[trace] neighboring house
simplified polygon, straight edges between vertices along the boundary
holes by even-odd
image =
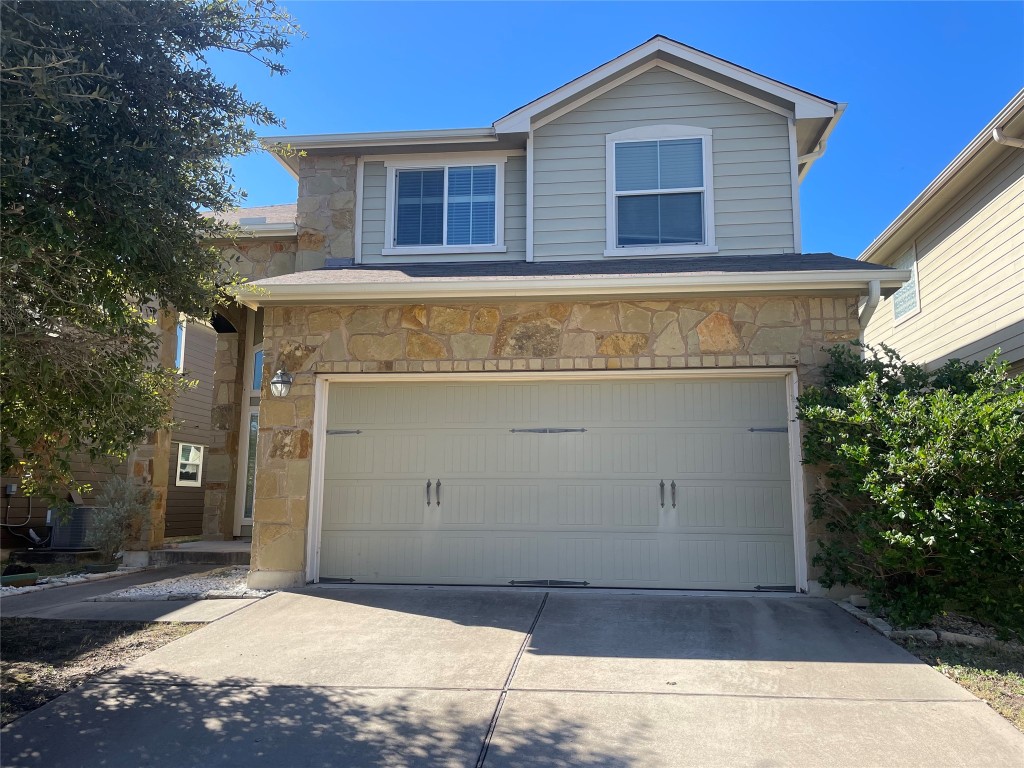
[[[799,181],[821,154],[843,106],[665,38],[657,37],[483,128],[278,137],[298,151],[278,158],[299,182],[295,235],[267,224],[231,252],[254,277],[252,288],[238,292],[244,307],[225,308],[218,343],[212,444],[207,475],[206,533],[253,534],[251,585],[281,587],[325,578],[374,582],[471,584],[564,583],[627,587],[813,590],[806,493],[793,400],[800,387],[819,376],[827,345],[859,337],[858,302],[876,290],[888,296],[911,274],[825,253],[801,254]],[[287,396],[271,396],[269,382],[279,368],[294,378]]]
[[[213,375],[216,334],[209,324],[198,322],[174,322],[173,316],[169,322],[163,319],[157,332],[161,334],[161,344],[174,348],[159,352],[161,357],[196,384],[176,397],[172,414],[176,426],[169,434],[160,436],[169,449],[162,459],[167,461],[166,483],[161,513],[153,516],[156,527],[147,540],[154,547],[167,537],[195,536],[202,534],[206,491],[203,483],[206,455],[211,439],[210,415],[213,404]],[[47,502],[25,496],[21,490],[18,478],[5,476],[2,480],[4,493],[0,531],[0,545],[4,549],[33,546],[30,529],[42,540],[47,540]],[[119,465],[91,461],[86,455],[76,456],[72,463],[72,473],[76,481],[92,486],[83,496],[67,500],[86,506],[93,506],[104,482],[113,474],[130,472],[135,461],[149,447],[144,445],[129,461]],[[146,479],[163,478],[144,461]],[[17,488],[14,494],[8,494],[9,483]]]
[[[858,260],[912,270],[912,278],[897,292],[878,305],[864,331],[864,339],[869,345],[888,344],[909,361],[935,367],[950,359],[981,360],[998,348],[1014,373],[1024,373],[1024,139],[1024,91],[1020,92],[865,250]]]

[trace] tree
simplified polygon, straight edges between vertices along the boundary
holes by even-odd
[[[172,397],[186,382],[155,360],[154,309],[176,311],[192,318],[206,318],[237,278],[203,237],[230,234],[206,212],[233,209],[244,196],[234,185],[227,159],[258,149],[254,126],[282,124],[270,110],[217,79],[205,59],[208,52],[231,51],[246,55],[280,75],[286,72],[279,59],[298,27],[272,0],[107,0],[48,2],[2,0],[0,54],[0,221],[3,239],[2,296],[0,300],[0,418],[4,470],[21,473],[25,489],[59,498],[71,483],[70,460],[76,454],[123,459],[148,431],[167,426]]]
[[[1009,629],[1024,632],[1024,376],[1009,378],[996,353],[982,364],[952,360],[932,371],[904,362],[892,349],[869,350],[864,360],[848,347],[833,347],[823,386],[807,388],[799,397],[799,416],[804,424],[804,461],[821,469],[821,482],[812,499],[812,514],[824,524],[829,535],[821,541],[815,563],[823,567],[822,585],[850,584],[866,590],[873,604],[886,610],[895,624],[919,626],[939,611],[954,608]]]

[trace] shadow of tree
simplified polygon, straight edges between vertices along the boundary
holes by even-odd
[[[475,766],[500,692],[493,690],[436,689],[353,689],[306,686],[268,686],[246,678],[229,678],[213,683],[177,676],[121,673],[116,682],[98,681],[63,696],[3,729],[2,760],[3,766],[103,766],[109,768],[216,766],[471,766]],[[630,766],[628,759],[608,754],[579,753],[576,746],[584,725],[557,716],[541,718],[528,731],[507,735],[490,746],[486,764],[515,765],[517,751],[545,755],[544,765],[616,768]]]

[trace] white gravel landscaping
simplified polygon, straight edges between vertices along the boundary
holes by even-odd
[[[91,598],[93,601],[114,602],[177,600],[227,599],[261,598],[271,595],[271,591],[247,589],[246,580],[249,570],[247,566],[233,566],[196,574],[187,575],[129,588]]]
[[[40,578],[35,585],[24,587],[0,586],[0,596],[19,594],[25,594],[52,588],[72,585],[80,583],[102,580],[140,571],[146,569],[139,567],[121,567],[117,571],[97,574],[78,573]]]

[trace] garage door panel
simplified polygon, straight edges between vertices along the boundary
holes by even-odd
[[[794,571],[792,538],[765,539],[740,539],[735,544],[737,551],[734,560],[740,584],[753,586],[792,585],[794,581]]]
[[[772,424],[784,424],[788,418],[783,381],[717,380],[713,381],[682,381],[674,384],[673,407],[664,413],[674,413],[675,423],[679,425],[691,424],[695,425],[712,423],[722,426],[746,426],[756,421]]]
[[[414,582],[422,578],[425,562],[424,551],[425,543],[421,536],[414,534],[389,532],[325,531],[321,546],[322,550],[322,575],[327,578],[353,578],[360,581],[403,582]]]
[[[509,536],[500,534],[494,537],[493,562],[495,580],[501,581],[524,580],[536,579],[540,569],[540,539],[538,535],[526,536]]]
[[[680,581],[710,588],[739,589],[753,589],[759,586],[790,586],[795,583],[792,537],[760,537],[738,536],[718,537],[698,536],[676,536],[672,562],[673,576]]]
[[[425,502],[425,483],[402,481],[393,482],[371,481],[354,482],[342,479],[326,480],[323,503],[323,525],[325,529],[342,530],[355,526],[378,527],[395,527],[422,526],[427,524]]]
[[[541,490],[539,485],[525,485],[495,484],[495,497],[491,508],[494,514],[492,522],[495,527],[516,527],[535,526],[539,524],[541,508]]]
[[[681,477],[708,476],[726,476],[739,479],[747,478],[788,479],[789,471],[788,438],[787,433],[760,433],[734,429],[730,430],[688,429],[677,434],[675,441],[676,455],[675,470]]]
[[[329,433],[326,438],[328,444],[325,456],[324,476],[328,479],[367,476],[373,474],[376,468],[373,437],[358,435],[333,435]]]
[[[487,480],[475,483],[463,481],[450,481],[442,484],[440,492],[441,504],[437,511],[441,527],[461,526],[486,526],[492,523],[488,512],[494,499],[494,488]]]
[[[326,441],[321,576],[396,583],[494,584],[548,579],[618,587],[681,587],[739,589],[795,583],[787,432],[750,431],[785,428],[786,392],[782,380],[569,381],[397,383],[389,386],[336,384],[331,387],[328,429],[361,432],[330,435]],[[426,505],[426,480],[441,481],[441,504]],[[586,431],[538,433],[513,430],[547,428],[580,429]],[[665,481],[664,502],[658,488]]]
[[[437,541],[434,553],[435,561],[428,572],[438,574],[441,578],[469,584],[478,579],[489,579],[492,575],[487,549],[492,548],[489,536],[479,535],[447,535]]]
[[[696,481],[678,484],[677,496],[676,523],[679,528],[693,531],[715,529],[719,532],[739,532],[752,529],[784,533],[792,533],[792,523],[789,482],[762,483],[727,481],[713,483]]]
[[[406,385],[355,385],[346,387],[342,396],[330,399],[328,410],[328,428],[400,425],[428,425],[431,410],[430,400],[419,396]]]

